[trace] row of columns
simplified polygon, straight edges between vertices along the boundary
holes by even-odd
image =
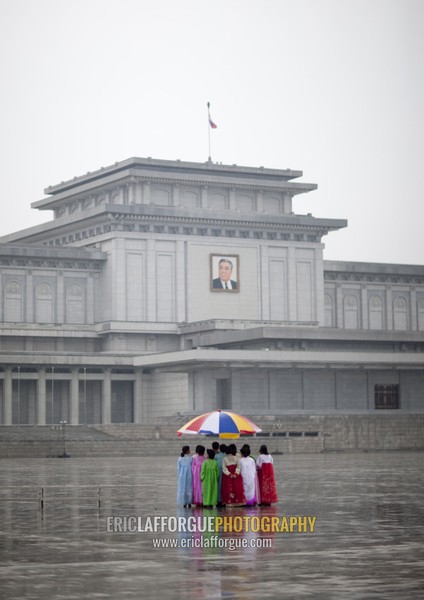
[[[140,204],[149,205],[152,201],[152,191],[156,188],[161,189],[161,184],[156,184],[152,185],[150,181],[145,181],[138,180],[123,187],[116,191],[116,201],[121,204]],[[192,188],[194,192],[200,191],[200,208],[210,208],[210,200],[209,196],[215,193],[220,193],[224,188],[228,199],[228,210],[236,210],[237,187],[222,188],[198,184],[200,185]],[[292,211],[292,195],[288,192],[274,192],[273,197],[282,197],[282,204],[280,208],[283,214],[290,214]],[[263,212],[264,208],[264,194],[263,190],[246,191],[245,194],[253,197],[254,201],[254,205],[253,210],[257,212]],[[169,196],[169,201],[171,206],[180,206],[181,201],[180,196],[180,192],[181,188],[180,184],[176,183],[171,185]],[[244,190],[239,190],[242,194]],[[162,189],[166,189],[165,185]]]
[[[409,292],[397,292],[395,296],[392,286],[386,286],[385,291],[385,300],[383,312],[383,330],[391,331],[396,329],[395,324],[395,318],[393,305],[393,301],[395,297],[400,295],[409,300],[406,315],[408,321],[406,329],[414,331],[421,329],[421,320],[424,318],[417,307],[417,295],[415,287],[410,287]],[[358,329],[369,329],[369,320],[368,305],[370,292],[377,295],[378,291],[365,285],[361,285],[360,290],[361,294],[360,299],[358,318]],[[339,328],[345,328],[344,317],[344,296],[350,293],[354,294],[356,290],[347,286],[345,287],[341,284],[337,284],[335,298],[336,301],[335,314],[336,321],[335,326]]]
[[[80,367],[72,367],[70,375],[59,374],[54,372],[54,367],[40,368],[37,374],[13,372],[13,368],[9,366],[4,368],[3,387],[3,425],[12,425],[13,387],[13,381],[35,380],[37,384],[36,399],[36,424],[45,426],[47,418],[47,381],[52,381],[52,392],[54,400],[54,381],[70,381],[69,408],[69,423],[73,425],[79,424],[79,406],[80,400],[79,385],[81,381],[102,380],[102,424],[108,424],[112,423],[112,381],[132,381],[134,385],[133,401],[134,423],[141,423],[143,419],[142,392],[142,370],[136,370],[134,375],[128,377],[120,375],[114,377],[111,370],[107,368],[100,374],[94,374],[82,372]]]

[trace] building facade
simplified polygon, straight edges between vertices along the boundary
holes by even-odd
[[[424,266],[324,261],[322,237],[348,225],[343,219],[321,219],[293,212],[297,194],[312,192],[317,186],[296,181],[303,173],[297,171],[133,158],[46,189],[47,197],[31,206],[54,212],[52,221],[0,238],[0,416],[2,424],[99,423],[149,422],[180,413],[196,413],[215,408],[230,408],[249,414],[398,411],[417,412],[424,410]]]

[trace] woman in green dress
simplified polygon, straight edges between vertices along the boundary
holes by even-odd
[[[203,505],[206,508],[211,508],[218,503],[218,486],[219,472],[217,463],[215,460],[215,451],[211,449],[207,449],[208,458],[203,462],[200,476],[202,483]]]

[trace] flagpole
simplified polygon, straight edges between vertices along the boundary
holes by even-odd
[[[208,154],[209,154],[208,158],[208,162],[211,162],[211,140],[210,131],[211,127],[210,126],[210,102],[207,102],[208,114],[207,127],[208,125]]]

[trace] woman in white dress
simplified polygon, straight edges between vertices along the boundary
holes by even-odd
[[[250,455],[250,448],[246,443],[240,450],[242,456],[240,459],[241,472],[245,492],[246,502],[246,506],[254,506],[260,503],[259,490],[259,484],[255,461]]]

